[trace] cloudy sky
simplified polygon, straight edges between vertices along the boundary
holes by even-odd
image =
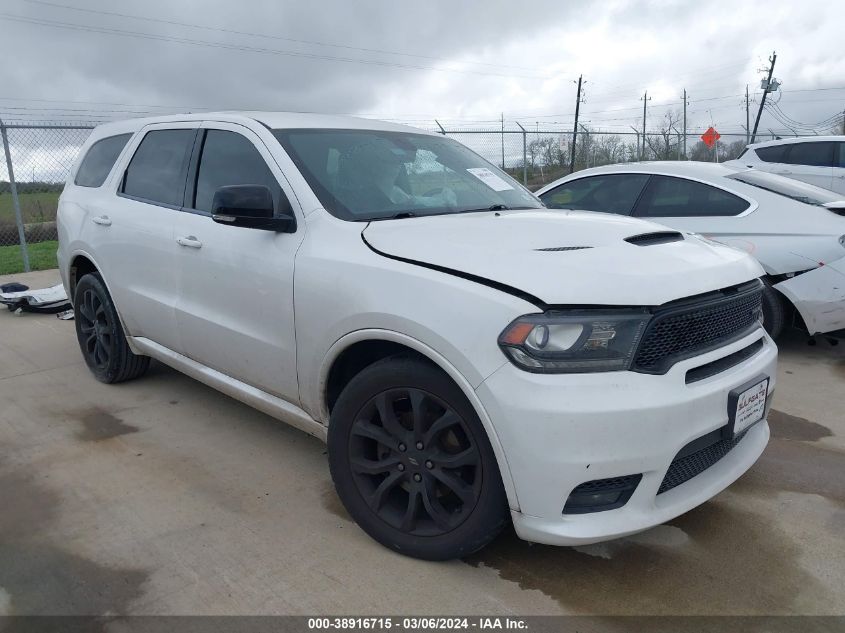
[[[666,111],[680,111],[683,88],[689,93],[689,128],[702,130],[712,123],[723,133],[744,132],[746,83],[758,103],[760,71],[774,49],[778,54],[774,76],[783,81],[774,112],[764,112],[760,130],[826,131],[845,106],[845,60],[841,48],[842,15],[836,2],[743,1],[725,2],[678,1],[526,2],[395,1],[173,0],[2,0],[0,15],[0,115],[5,120],[88,121],[144,115],[149,113],[207,109],[267,109],[364,114],[430,127],[436,118],[450,127],[495,125],[500,117],[532,127],[572,126],[578,74],[586,78],[582,120],[595,129],[630,131],[630,124],[642,125],[642,93],[649,91],[649,128],[656,127]]]

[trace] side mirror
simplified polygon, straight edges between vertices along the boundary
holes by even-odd
[[[272,193],[268,187],[261,185],[232,185],[218,188],[215,192],[212,203],[212,219],[217,223],[246,228],[251,228],[281,232],[295,232],[296,224],[295,217],[289,211],[274,215],[274,207]],[[286,199],[283,207],[288,207]]]

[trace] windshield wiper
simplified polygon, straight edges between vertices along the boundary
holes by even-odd
[[[469,213],[473,212],[494,211],[508,210],[511,208],[504,204],[498,203],[485,208],[469,209],[460,211],[457,213]]]
[[[403,211],[395,214],[386,218],[381,219],[401,219],[417,217],[416,213],[412,211]]]

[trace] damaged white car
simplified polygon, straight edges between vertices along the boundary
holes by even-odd
[[[762,269],[745,253],[636,219],[549,210],[513,179],[453,139],[388,123],[344,117],[277,113],[204,113],[108,124],[94,130],[59,201],[59,269],[75,310],[79,349],[95,377],[108,384],[140,377],[154,358],[328,442],[328,462],[337,493],[354,520],[379,542],[403,554],[433,559],[464,556],[486,545],[509,521],[523,539],[550,544],[584,544],[645,530],[705,502],[743,474],[758,459],[770,436],[766,419],[776,381],[776,347],[761,325]]]
[[[711,239],[745,251],[754,256],[765,270],[764,317],[766,328],[774,338],[789,324],[803,325],[810,334],[843,335],[845,326],[845,196],[805,183],[773,174],[743,167],[697,162],[644,162],[599,167],[576,172],[541,189],[536,193],[549,208],[599,211],[644,218],[678,229],[697,233]]]

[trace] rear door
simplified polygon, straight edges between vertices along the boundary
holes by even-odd
[[[175,317],[186,356],[227,375],[294,403],[298,402],[293,302],[294,257],[305,231],[302,221],[295,233],[283,233],[218,224],[210,217],[213,194],[221,186],[245,184],[264,185],[271,189],[277,213],[297,200],[264,142],[252,130],[237,124],[204,122],[191,168],[185,208],[178,218],[173,240],[178,250],[177,274],[179,294]]]
[[[180,350],[175,318],[175,308],[177,287],[174,273],[177,249],[173,237],[174,223],[183,200],[187,171],[198,123],[153,124],[140,131],[127,150],[116,192],[107,205],[90,218],[98,235],[94,246],[96,258],[130,335],[148,338],[172,350]]]
[[[833,182],[833,175],[834,155],[837,149],[836,143],[827,141],[812,141],[789,144],[785,160],[786,164],[777,173],[827,189],[831,189]]]
[[[634,216],[654,221],[674,228],[693,231],[718,238],[737,234],[741,230],[735,218],[750,209],[753,203],[749,200],[717,187],[698,181],[666,175],[653,175],[639,199],[634,210]]]

